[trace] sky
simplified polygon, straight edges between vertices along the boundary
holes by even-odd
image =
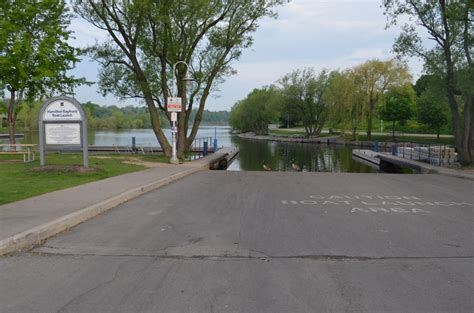
[[[210,96],[205,108],[212,111],[229,110],[239,100],[245,98],[250,91],[273,83],[289,72],[306,67],[313,67],[317,72],[323,69],[342,70],[375,58],[386,60],[393,58],[392,45],[400,31],[398,27],[386,28],[386,18],[381,7],[381,0],[335,0],[331,1],[313,0],[294,0],[278,9],[278,19],[266,18],[260,21],[260,26],[254,34],[254,45],[243,52],[241,59],[232,64],[237,73],[229,78],[219,86],[219,91]],[[78,47],[84,47],[106,39],[108,35],[101,32],[80,18],[75,18],[70,25],[75,37],[72,44]],[[122,101],[112,95],[104,97],[97,91],[97,84],[89,87],[83,86],[75,89],[75,97],[81,102],[91,101],[103,105],[141,105],[139,101],[132,100]],[[90,81],[97,81],[99,65],[88,59],[83,59],[72,72],[74,75],[86,77]],[[410,60],[408,64],[415,79],[421,74],[423,66],[419,60]]]

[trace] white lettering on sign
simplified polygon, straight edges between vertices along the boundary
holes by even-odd
[[[45,132],[46,144],[51,145],[59,144],[74,145],[81,145],[80,123],[49,123],[45,125]]]
[[[66,100],[58,100],[54,101],[47,106],[43,114],[43,121],[82,121],[81,115],[79,111],[74,104]]]
[[[177,122],[177,112],[171,112],[171,121],[173,122]]]

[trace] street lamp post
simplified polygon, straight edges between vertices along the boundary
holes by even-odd
[[[194,80],[188,76],[187,72],[188,68],[188,64],[183,61],[177,61],[173,66],[173,94],[176,96],[172,99],[168,98],[168,110],[171,114],[172,129],[172,155],[170,161],[173,164],[179,164],[179,159],[177,158],[176,139],[176,135],[178,131],[177,120],[177,113],[180,113],[182,110],[182,106],[181,99],[178,95],[178,91],[176,79],[176,66],[181,63],[186,66],[186,76],[181,80],[185,81],[189,81]],[[172,101],[174,105],[179,104],[178,106],[173,106],[173,110],[171,110],[169,105]]]

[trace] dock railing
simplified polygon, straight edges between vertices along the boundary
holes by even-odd
[[[430,143],[408,142],[405,142],[396,144],[396,149],[392,149],[392,153],[400,157],[406,158],[412,160],[424,162],[433,165],[439,166],[452,165],[457,162],[457,154],[454,148],[448,145],[440,143]]]
[[[205,137],[195,138],[191,146],[191,152],[190,156],[191,160],[196,160],[208,155],[210,151],[214,152],[214,147],[213,149],[214,141],[212,136],[209,136]]]

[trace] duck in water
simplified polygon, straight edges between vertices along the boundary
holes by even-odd
[[[291,165],[293,170],[296,171],[302,171],[300,166],[298,164],[294,163],[294,159]]]

